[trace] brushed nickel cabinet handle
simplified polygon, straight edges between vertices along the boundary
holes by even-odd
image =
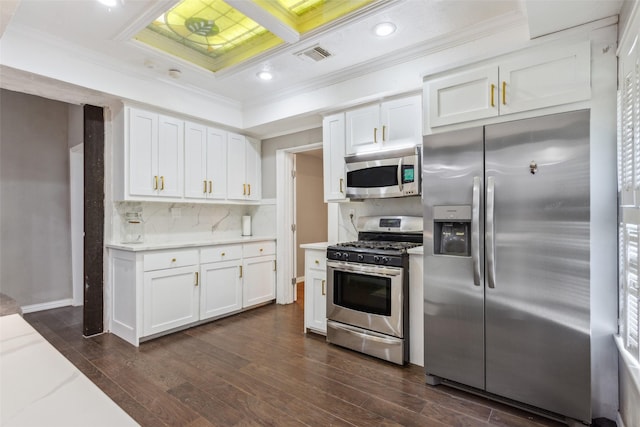
[[[212,181],[209,181],[209,193],[212,193]]]
[[[277,262],[275,259],[273,262],[274,264],[273,271],[277,271]]]
[[[203,193],[207,193],[207,181],[205,180],[203,182],[204,184],[204,188]]]
[[[323,296],[326,295],[326,287],[325,289],[326,280],[322,280],[322,294]]]
[[[379,142],[377,140],[377,130],[379,129],[375,128],[374,129],[374,143],[375,143]]]
[[[386,139],[386,125],[383,125],[382,128],[382,141],[384,142]]]
[[[195,272],[195,286],[198,286],[199,284],[199,273],[197,272]]]
[[[239,266],[239,277],[242,278],[243,276],[243,267],[241,266]]]

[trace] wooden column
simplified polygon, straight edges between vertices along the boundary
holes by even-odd
[[[104,316],[103,299],[104,288],[103,269],[104,210],[104,142],[105,138],[104,125],[104,113],[103,108],[85,104],[84,109],[84,299],[83,322],[83,333],[86,337],[104,332],[103,320]]]

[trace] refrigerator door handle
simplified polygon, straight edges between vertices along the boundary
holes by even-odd
[[[488,288],[495,288],[495,209],[495,177],[487,177],[486,204],[487,204],[486,213],[486,252],[488,276]]]
[[[479,233],[480,211],[480,177],[476,175],[473,179],[472,210],[471,231],[471,252],[473,265],[474,285],[481,286],[481,278],[479,244],[480,238]]]

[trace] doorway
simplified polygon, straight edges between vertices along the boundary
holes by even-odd
[[[322,159],[322,142],[276,151],[277,189],[277,252],[278,264],[277,303],[288,304],[296,301],[298,284],[304,280],[304,252],[299,248],[299,244],[327,241],[328,207],[324,200],[324,193]]]

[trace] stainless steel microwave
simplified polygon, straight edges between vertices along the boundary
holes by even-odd
[[[422,148],[420,145],[399,149],[366,153],[361,153],[345,157],[346,183],[346,197],[353,199],[382,198],[417,196],[421,194],[421,172]]]

